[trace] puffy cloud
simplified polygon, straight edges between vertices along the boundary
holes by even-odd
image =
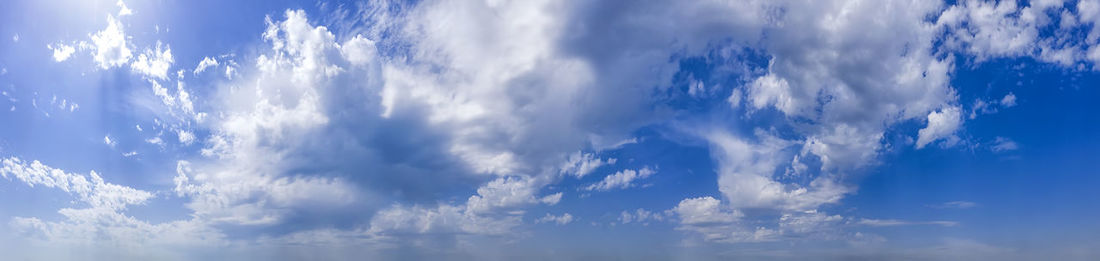
[[[120,0],[116,2],[116,4],[120,9],[118,13],[119,17],[133,14],[133,11],[127,7],[125,3],[121,0]]]
[[[1006,108],[1012,107],[1016,105],[1016,96],[1012,93],[1011,92],[1007,94],[1000,100],[1000,104]]]
[[[71,46],[59,43],[55,44],[51,44],[46,46],[53,51],[53,57],[56,62],[61,62],[66,60],[75,52],[75,48]]]
[[[589,174],[599,167],[606,165],[611,165],[616,163],[617,159],[613,158],[605,159],[598,158],[592,153],[583,153],[578,151],[578,152],[569,155],[569,156],[563,165],[560,169],[561,173],[576,176],[574,177],[581,178]]]
[[[96,244],[104,248],[103,252],[122,251],[128,252],[143,249],[148,246],[187,246],[224,244],[224,235],[199,220],[183,220],[152,224],[121,213],[132,205],[142,205],[154,198],[154,193],[129,187],[107,182],[97,173],[93,171],[86,175],[71,173],[45,165],[37,161],[28,162],[13,157],[0,160],[0,175],[6,178],[13,177],[33,187],[38,186],[57,189],[73,195],[81,202],[87,204],[86,209],[62,208],[58,212],[64,220],[58,221],[47,221],[32,217],[14,217],[10,223],[11,227],[26,240],[45,242],[53,246],[80,245]]]
[[[733,207],[756,207],[795,210],[815,209],[819,205],[838,201],[850,189],[837,183],[835,176],[823,175],[814,178],[807,184],[785,184],[773,177],[784,150],[794,143],[779,139],[761,131],[756,131],[762,142],[752,143],[720,131],[709,134],[708,138],[712,143],[712,156],[718,161],[719,189]]]
[[[740,218],[743,214],[736,212],[725,210],[720,201],[712,197],[701,197],[697,198],[690,198],[682,200],[673,210],[679,217],[682,224],[691,225],[717,223],[728,223],[733,222]]]
[[[129,42],[121,24],[114,16],[107,15],[107,27],[102,30],[90,35],[92,47],[94,50],[94,59],[101,69],[107,69],[124,65],[129,62],[132,55]]]
[[[178,130],[177,134],[179,142],[186,145],[190,145],[195,139],[195,135],[193,133],[183,130]]]
[[[555,216],[548,213],[546,215],[540,218],[535,220],[535,224],[544,223],[551,223],[559,225],[563,225],[568,224],[574,221],[574,217],[569,213],[565,213],[559,216]]]
[[[648,167],[637,170],[630,170],[632,169],[623,170],[607,176],[602,180],[585,188],[587,190],[591,190],[606,191],[616,189],[623,189],[632,187],[637,184],[633,183],[637,180],[644,179],[656,173],[656,171]]]
[[[730,210],[713,197],[685,198],[671,211],[679,217],[678,230],[691,232],[700,236],[705,241],[733,243],[775,241],[777,234],[775,230],[762,227],[746,228],[738,222],[744,215],[736,210]]]
[[[170,67],[174,61],[170,47],[165,44],[162,50],[162,44],[158,41],[154,49],[147,49],[135,59],[131,65],[130,64],[132,70],[148,77],[152,77],[163,80],[167,78],[167,74]]]
[[[946,139],[945,146],[950,146],[959,140],[954,134],[961,125],[962,121],[960,117],[960,109],[957,107],[949,107],[938,111],[929,113],[927,119],[927,126],[918,131],[918,138],[916,142],[916,148],[920,149],[932,142],[942,139]]]

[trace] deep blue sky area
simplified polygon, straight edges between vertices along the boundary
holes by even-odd
[[[13,1],[0,2],[0,252],[12,260],[923,260],[1095,260],[1100,258],[1100,200],[1100,102],[1100,26],[1100,0],[968,1],[756,1],[368,1]]]

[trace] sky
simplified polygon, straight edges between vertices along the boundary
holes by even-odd
[[[773,0],[611,1],[496,0],[232,1],[198,0],[38,1],[0,1],[0,251],[9,260],[1040,260],[1095,260],[1100,258],[1100,172],[1100,46],[1100,1]]]

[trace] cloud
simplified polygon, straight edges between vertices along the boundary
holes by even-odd
[[[216,67],[219,65],[218,61],[214,58],[208,57],[204,57],[193,71],[193,74],[199,74],[206,70],[207,68],[212,67]]]
[[[195,135],[193,133],[183,130],[178,130],[178,138],[179,142],[186,145],[190,145],[195,139]]]
[[[1002,152],[1011,151],[1019,149],[1018,144],[1014,141],[1010,139],[1002,137],[996,137],[991,148],[990,149],[994,152]]]
[[[679,222],[678,230],[690,232],[699,236],[705,241],[733,243],[773,241],[777,239],[777,231],[763,227],[751,228],[746,228],[738,222],[745,215],[740,212],[728,209],[713,197],[685,198],[671,211],[677,215]]]
[[[107,69],[124,65],[129,62],[132,55],[127,37],[123,30],[122,24],[113,16],[107,15],[107,27],[102,30],[90,35],[92,42],[92,47],[94,50],[94,59],[101,69]]]
[[[952,146],[958,139],[954,134],[962,124],[960,116],[960,111],[958,107],[948,107],[939,111],[928,113],[927,126],[918,131],[918,138],[916,142],[916,148],[920,149],[930,143],[942,139],[946,139],[944,146]]]
[[[122,0],[120,0],[116,2],[116,4],[120,9],[118,13],[119,18],[120,17],[133,14],[132,10],[128,8]]]
[[[162,45],[158,40],[155,49],[147,49],[135,59],[131,65],[132,70],[148,77],[156,78],[162,80],[167,79],[167,74],[169,69],[174,61],[170,47],[165,44],[162,50]]]
[[[109,135],[106,135],[103,140],[104,140],[104,143],[110,147],[112,147],[113,148],[116,144],[116,142],[111,139]]]
[[[645,225],[648,225],[650,221],[664,221],[669,212],[654,212],[639,208],[632,212],[628,211],[622,211],[619,216],[618,222],[622,224],[637,223]]]
[[[1012,93],[1011,92],[1007,94],[1000,100],[1000,104],[1006,108],[1008,108],[1012,107],[1016,105],[1016,96]]]
[[[626,169],[607,176],[603,180],[584,188],[588,190],[606,191],[616,189],[623,189],[632,187],[637,184],[633,183],[637,180],[644,179],[656,173],[657,172],[648,167],[643,167],[642,169],[636,170]]]
[[[75,52],[75,48],[64,44],[59,43],[55,44],[51,44],[46,46],[53,51],[53,57],[56,62],[61,62],[66,60]]]
[[[569,213],[565,213],[559,216],[555,216],[548,213],[546,215],[540,218],[535,220],[535,224],[546,223],[551,223],[559,225],[563,225],[568,224],[574,221],[574,217]]]
[[[143,204],[148,200],[153,197],[153,193],[105,182],[94,170],[87,175],[67,173],[62,170],[49,167],[38,161],[26,162],[18,158],[12,157],[0,160],[4,168],[0,168],[0,175],[6,178],[14,177],[30,186],[40,185],[45,187],[58,189],[77,196],[81,200],[93,208],[102,208],[110,210],[124,210],[128,205]]]
[[[616,163],[617,159],[613,158],[605,159],[598,158],[592,153],[583,153],[578,151],[578,152],[571,154],[560,169],[561,173],[565,174],[572,175],[578,178],[582,178],[602,166],[607,165],[612,165]]]

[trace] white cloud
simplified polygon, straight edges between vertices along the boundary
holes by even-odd
[[[143,204],[153,197],[153,193],[105,182],[94,170],[87,175],[67,173],[62,170],[53,168],[43,164],[38,161],[26,162],[18,158],[12,157],[0,160],[4,166],[0,170],[0,175],[6,178],[14,177],[30,186],[40,185],[50,188],[55,188],[77,196],[81,200],[93,208],[102,208],[112,210],[118,210],[125,209],[128,205]]]
[[[700,197],[698,198],[690,198],[682,200],[673,210],[679,217],[682,224],[688,225],[718,223],[732,223],[744,215],[738,212],[732,212],[723,209],[720,201],[712,197]]]
[[[193,74],[199,74],[206,70],[207,68],[212,67],[216,67],[220,64],[219,63],[215,58],[209,57],[204,57],[193,71]]]
[[[703,241],[734,243],[775,241],[779,232],[763,227],[747,228],[738,222],[745,215],[735,210],[729,210],[719,201],[712,197],[700,197],[698,198],[690,198],[682,200],[672,211],[679,219],[677,230],[690,232],[700,236]]]
[[[632,169],[623,170],[607,176],[601,181],[584,188],[587,190],[591,190],[606,191],[616,189],[623,189],[635,186],[634,181],[648,178],[657,172],[647,166],[643,168],[638,170],[630,170]]]
[[[121,23],[114,16],[107,15],[107,27],[102,30],[90,35],[92,42],[92,46],[95,50],[94,59],[101,69],[108,69],[126,64],[132,56],[128,40]]]
[[[116,142],[111,139],[110,139],[109,135],[106,135],[103,140],[104,140],[104,143],[110,147],[112,147],[113,148],[115,146]]]
[[[622,211],[617,221],[623,224],[636,223],[648,225],[650,221],[664,221],[666,214],[661,212],[652,212],[644,209],[638,208],[634,212],[626,211]]]
[[[839,184],[833,175],[821,175],[814,178],[807,184],[783,184],[772,176],[784,156],[781,152],[794,143],[780,139],[760,131],[756,131],[761,143],[750,143],[724,132],[717,131],[707,135],[708,140],[712,143],[712,155],[718,163],[718,181],[719,189],[733,207],[750,207],[795,210],[813,209],[820,205],[838,201],[850,189]],[[812,140],[811,145],[822,144]]]
[[[935,112],[929,113],[927,119],[927,126],[918,131],[918,137],[915,148],[920,149],[930,143],[941,139],[945,139],[945,146],[950,146],[957,142],[957,138],[954,134],[962,124],[959,107],[948,107]]]
[[[1010,139],[1002,137],[996,137],[991,148],[990,149],[994,152],[1002,152],[1011,151],[1019,149],[1018,144],[1014,141]]]
[[[539,199],[539,201],[545,204],[550,205],[555,205],[560,202],[561,198],[562,198],[563,194],[562,192],[558,192],[550,195],[545,196]]]
[[[125,3],[121,0],[117,0],[116,4],[120,9],[118,13],[119,18],[120,17],[133,14],[132,10],[127,7]]]
[[[20,38],[19,34],[15,33],[17,34],[13,34],[12,39],[13,42],[18,43],[20,39]]]
[[[1016,96],[1012,93],[1011,92],[1007,94],[1000,100],[1001,107],[1002,106],[1006,108],[1012,107],[1016,105]]]
[[[53,57],[56,62],[61,62],[67,60],[76,50],[71,46],[66,45],[64,44],[59,43],[47,45],[47,48],[53,50]]]
[[[560,169],[560,172],[564,174],[572,175],[578,178],[582,178],[601,166],[616,164],[617,159],[613,158],[605,159],[597,158],[593,153],[583,153],[579,151],[570,155]]]
[[[179,142],[186,145],[190,145],[195,139],[195,138],[194,134],[188,131],[182,130],[178,130],[177,133],[178,138]]]
[[[132,70],[148,77],[152,77],[163,80],[167,78],[169,69],[174,61],[170,46],[166,45],[165,44],[162,50],[162,44],[158,41],[154,49],[147,49],[137,57],[131,65]]]
[[[540,218],[535,220],[535,224],[546,223],[551,223],[559,225],[563,225],[568,224],[574,221],[574,217],[569,213],[565,213],[559,216],[555,216],[548,213],[546,215]]]
[[[52,246],[84,246],[94,244],[108,252],[114,251],[130,252],[142,249],[149,245],[170,246],[216,245],[223,244],[223,235],[198,220],[173,221],[157,224],[151,224],[121,213],[132,205],[142,205],[154,198],[154,193],[107,182],[93,170],[87,175],[71,173],[45,165],[37,161],[28,162],[13,157],[1,160],[0,175],[6,178],[13,177],[32,187],[39,186],[58,189],[74,196],[81,202],[87,204],[87,208],[78,209],[70,208],[62,208],[58,212],[64,219],[56,222],[44,221],[38,218],[13,217],[10,226],[26,240],[43,242]]]

